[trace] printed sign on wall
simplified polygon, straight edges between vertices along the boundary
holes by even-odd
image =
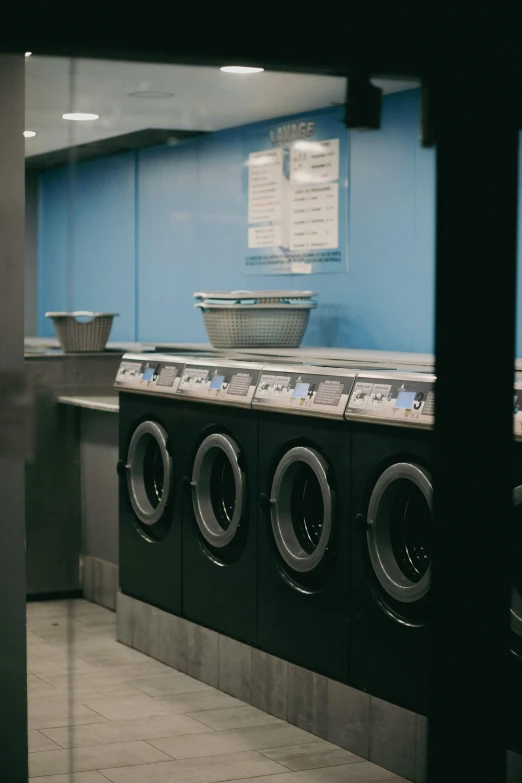
[[[311,113],[290,119],[257,125],[244,132],[245,182],[248,226],[245,274],[303,274],[345,271],[347,266],[347,207],[348,201],[347,134],[342,123],[342,111],[336,109]]]

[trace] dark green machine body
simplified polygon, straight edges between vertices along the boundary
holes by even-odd
[[[119,573],[120,587],[123,593],[169,612],[180,615],[182,607],[182,496],[181,488],[182,440],[182,408],[175,400],[129,392],[120,392],[119,449]],[[158,517],[156,521],[151,521],[154,516]]]
[[[259,526],[259,646],[265,651],[311,670],[345,682],[349,682],[349,641],[350,539],[349,518],[350,496],[350,425],[343,421],[259,410],[259,491],[262,496]],[[315,560],[326,522],[324,497],[331,498],[331,527],[325,552]],[[271,497],[277,470],[292,449],[296,459],[283,474],[278,498]],[[326,477],[322,492],[313,469],[316,457],[321,461]],[[286,561],[281,553],[285,548],[285,536],[290,543]],[[301,547],[304,561],[310,558],[310,564],[302,566],[299,562],[299,553]],[[274,531],[280,523],[279,546]],[[320,467],[316,464],[317,472],[322,475]]]
[[[183,455],[185,496],[183,515],[183,614],[187,619],[249,644],[257,643],[257,417],[251,409],[181,400],[179,404],[183,411]]]

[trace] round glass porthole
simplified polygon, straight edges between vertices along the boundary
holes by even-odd
[[[371,565],[381,587],[389,597],[403,604],[418,602],[428,594],[430,586],[433,489],[430,475],[421,467],[408,463],[396,463],[382,473],[374,488],[370,500],[367,518],[368,526],[367,539]]]
[[[332,512],[333,502],[332,493],[328,480],[328,470],[326,462],[320,454],[312,448],[300,446],[289,450],[280,461],[274,475],[271,490],[271,519],[273,532],[278,551],[286,564],[293,570],[300,573],[305,573],[315,570],[322,562],[328,548],[332,529]]]
[[[129,497],[135,514],[139,522],[147,526],[153,526],[163,517],[171,489],[173,467],[172,458],[168,452],[167,443],[168,436],[164,428],[158,422],[146,421],[140,424],[134,432],[129,446],[127,460],[127,477]]]
[[[192,474],[193,496],[193,507],[199,530],[207,543],[216,548],[222,548],[230,545],[236,536],[243,515],[246,502],[246,478],[241,468],[239,459],[240,451],[238,444],[230,436],[220,433],[214,433],[206,438],[201,444],[195,457]]]

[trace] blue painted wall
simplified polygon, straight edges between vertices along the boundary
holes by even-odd
[[[75,171],[74,180],[70,180],[67,168],[54,169],[40,177],[39,194],[38,267],[38,313],[39,335],[54,336],[53,324],[45,317],[45,311],[82,310],[116,312],[120,314],[115,320],[111,340],[133,340],[135,332],[135,269],[136,263],[135,240],[135,153],[127,153],[79,164]]]
[[[39,274],[39,334],[52,333],[42,314],[49,309],[108,309],[120,312],[111,339],[154,341],[206,341],[200,313],[194,310],[192,294],[197,289],[276,288],[313,288],[318,294],[319,308],[313,313],[305,339],[306,344],[413,351],[433,351],[434,263],[434,152],[419,147],[419,92],[414,90],[384,97],[382,129],[378,132],[350,132],[349,162],[348,270],[344,273],[312,276],[243,276],[243,251],[246,228],[242,173],[242,128],[219,132],[172,147],[164,147],[87,162],[78,166],[73,200],[69,205],[75,217],[68,221],[67,171],[55,170],[42,175],[40,185]],[[74,262],[66,263],[70,251]]]

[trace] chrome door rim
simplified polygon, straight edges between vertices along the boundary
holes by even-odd
[[[244,474],[239,465],[240,448],[233,438],[225,434],[215,433],[205,438],[198,450],[194,461],[192,474],[193,492],[193,507],[198,527],[204,539],[213,547],[222,548],[230,544],[236,535],[242,518],[246,499],[246,486]],[[231,466],[235,485],[235,502],[234,511],[228,527],[224,529],[219,522],[212,506],[210,485],[212,468],[216,456],[219,451],[225,454]]]
[[[518,636],[522,638],[522,596],[514,584],[512,588],[510,611],[510,625],[513,632]],[[516,507],[522,503],[522,486],[517,486],[513,492],[513,505]]]
[[[162,425],[153,421],[144,421],[136,428],[132,436],[128,451],[127,464],[128,469],[127,480],[129,496],[134,512],[141,523],[148,526],[152,526],[160,520],[164,513],[171,491],[173,464],[167,446],[168,434]],[[152,437],[157,443],[163,463],[163,486],[160,500],[157,506],[153,506],[148,497],[144,479],[144,463],[146,451],[146,437]]]
[[[430,474],[419,466],[411,463],[396,463],[385,470],[375,485],[370,500],[367,519],[368,525],[367,539],[370,557],[374,572],[381,586],[390,597],[402,603],[414,603],[425,597],[429,591],[431,580],[431,564],[418,582],[413,582],[403,572],[393,552],[390,533],[389,517],[384,518],[379,512],[390,488],[393,483],[400,480],[410,481],[422,492],[431,512],[433,511],[433,489]]]
[[[328,467],[326,462],[318,452],[308,447],[293,447],[283,456],[278,465],[273,478],[271,490],[271,521],[274,536],[278,550],[285,563],[296,572],[307,573],[317,568],[322,561],[328,547],[332,528],[332,520],[333,498],[327,475]],[[319,541],[312,553],[307,553],[298,540],[293,524],[290,508],[290,497],[293,478],[289,470],[303,462],[310,467],[317,479],[321,490],[324,512],[322,529]]]

